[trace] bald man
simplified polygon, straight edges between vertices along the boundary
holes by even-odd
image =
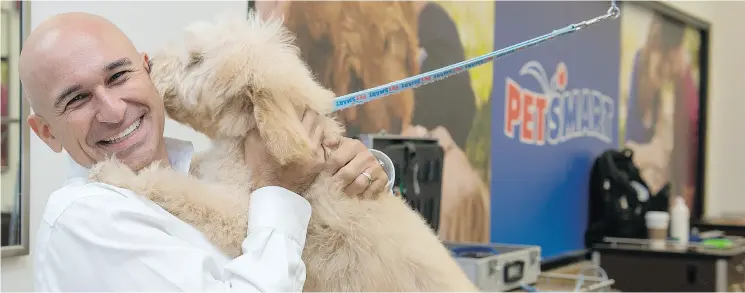
[[[347,184],[345,192],[352,196],[364,194],[374,180],[390,181],[378,160],[391,161],[380,152],[366,149],[359,141],[344,138],[322,143],[340,146],[327,162],[322,159],[291,170],[283,169],[275,161],[254,169],[256,178],[269,176],[280,179],[276,186],[258,186],[251,196],[247,236],[242,245],[244,255],[232,260],[214,247],[195,229],[159,207],[128,190],[87,180],[89,167],[112,154],[136,171],[156,161],[187,174],[194,147],[189,142],[163,137],[165,119],[164,106],[149,76],[150,62],[114,24],[98,16],[81,13],[67,13],[50,18],[32,32],[23,47],[19,68],[24,93],[35,112],[27,118],[30,128],[55,152],[66,151],[71,159],[72,168],[65,185],[50,195],[42,217],[34,252],[36,290],[44,291],[301,291],[305,280],[305,266],[301,259],[310,213],[310,204],[297,193],[307,187],[318,173],[325,169]],[[306,113],[301,120],[308,133],[315,133],[314,113]],[[260,144],[250,144],[247,139],[246,152],[252,153],[265,151]],[[321,134],[307,138],[317,144],[322,144]]]

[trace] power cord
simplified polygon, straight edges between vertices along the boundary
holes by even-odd
[[[579,292],[583,284],[585,279],[585,275],[587,271],[594,270],[595,272],[599,272],[603,281],[607,281],[609,279],[607,274],[605,270],[601,267],[596,265],[589,265],[582,270],[578,273],[579,277],[579,278],[576,283],[575,287],[574,292]]]
[[[607,281],[609,279],[607,274],[605,270],[601,267],[596,265],[589,265],[582,269],[578,274],[578,279],[575,285],[574,292],[580,292],[580,291],[585,280],[586,274],[589,271],[594,271],[600,273],[601,277],[603,281]],[[530,292],[541,292],[536,287],[525,284],[523,284],[519,287],[525,291]],[[545,292],[550,292],[548,291],[542,291]]]

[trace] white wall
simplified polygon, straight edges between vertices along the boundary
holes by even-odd
[[[63,12],[84,11],[104,16],[120,27],[132,40],[140,51],[151,51],[162,45],[168,36],[178,36],[185,25],[197,20],[209,20],[216,15],[230,11],[247,11],[247,1],[212,2],[178,1],[83,1],[79,2],[57,1],[33,1],[31,5],[31,23],[33,28],[46,18]],[[32,133],[31,138],[31,216],[30,223],[32,244],[35,240],[35,236],[48,195],[62,184],[66,175],[67,156],[51,152],[44,143]],[[32,268],[32,260],[29,255],[16,258],[2,259],[2,291],[33,291]],[[208,139],[190,129],[170,121],[166,125],[166,136],[192,140],[198,150],[209,147]],[[58,168],[52,166],[66,166]]]
[[[745,141],[742,134],[743,123],[740,117],[745,111],[745,100],[742,96],[745,91],[745,83],[742,77],[742,71],[745,65],[745,44],[740,37],[745,27],[745,19],[741,18],[745,10],[745,2],[739,1],[680,1],[669,3],[691,14],[709,21],[712,25],[710,59],[708,118],[708,134],[706,174],[706,191],[705,214],[709,216],[720,216],[724,214],[734,214],[745,215],[745,202],[741,187],[745,173],[742,167],[745,163],[745,155],[742,151],[745,147]]]
[[[745,2],[687,2],[671,3],[687,12],[712,22],[712,37],[709,116],[710,117],[707,192],[708,198],[706,212],[712,215],[728,212],[745,212],[745,205],[739,201],[741,189],[740,184],[745,171],[740,171],[739,167],[745,165],[745,154],[739,150],[745,149],[745,141],[737,132],[739,126],[739,114],[745,110],[745,99],[741,96],[745,91],[741,71],[745,66],[745,44],[740,37],[745,21],[741,16],[745,11]],[[85,11],[101,15],[110,19],[129,35],[140,50],[146,51],[155,49],[169,36],[179,33],[182,27],[195,20],[208,19],[224,11],[246,11],[245,1],[219,2],[202,2],[180,1],[169,2],[137,1],[115,2],[102,1],[70,2],[43,1],[31,3],[32,27],[49,16],[65,11]],[[50,152],[44,143],[32,134],[31,143],[31,168],[32,172],[31,179],[31,233],[33,241],[47,196],[62,183],[65,175],[65,169],[50,168],[56,165],[65,165],[66,157]],[[2,291],[32,291],[32,262],[29,256],[2,260]],[[169,122],[166,127],[166,135],[174,137],[192,139],[199,150],[208,146],[207,140],[185,127]]]

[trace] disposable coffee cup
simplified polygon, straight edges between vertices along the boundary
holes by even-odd
[[[650,247],[653,249],[664,249],[666,244],[668,228],[670,219],[670,215],[666,212],[656,211],[648,211],[645,215],[646,226],[648,230],[648,236],[650,243]]]

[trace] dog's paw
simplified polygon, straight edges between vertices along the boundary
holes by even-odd
[[[89,175],[90,180],[120,187],[125,188],[137,178],[137,174],[120,161],[114,158],[111,158],[95,164],[90,170]]]

